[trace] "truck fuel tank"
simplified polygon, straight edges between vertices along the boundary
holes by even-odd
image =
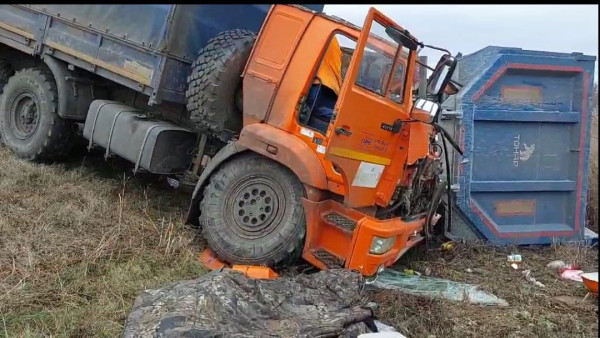
[[[106,157],[112,153],[135,163],[135,172],[141,168],[155,174],[177,174],[185,172],[189,167],[193,157],[193,151],[197,142],[197,135],[191,131],[169,122],[150,118],[141,110],[115,101],[103,100],[94,100],[90,106],[85,123],[83,133],[84,137],[89,140],[89,147],[96,143],[106,149]]]

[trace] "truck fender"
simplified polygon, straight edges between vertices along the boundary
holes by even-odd
[[[278,162],[292,170],[303,184],[316,188],[326,190],[328,189],[326,174],[322,164],[314,150],[306,143],[297,136],[289,132],[277,128],[267,124],[257,123],[246,126],[242,129],[239,139],[237,143],[253,151]]]
[[[186,218],[186,224],[198,225],[199,210],[198,205],[203,195],[202,191],[208,182],[208,179],[211,175],[219,166],[222,163],[236,154],[246,151],[248,149],[234,142],[229,142],[226,146],[219,150],[202,171],[202,172],[196,184]]]
[[[58,114],[61,118],[84,121],[87,115],[88,110],[91,103],[94,99],[94,92],[92,80],[78,78],[75,74],[68,69],[66,63],[55,58],[50,55],[44,55],[42,59],[53,75],[57,87],[58,95]]]
[[[244,127],[237,141],[229,143],[214,156],[203,171],[196,184],[186,219],[186,223],[198,225],[199,211],[198,205],[202,197],[202,191],[213,171],[217,169],[219,165],[236,154],[249,150],[257,153],[278,162],[292,170],[304,185],[327,191],[327,178],[321,162],[313,150],[303,141],[296,136],[290,133],[266,124],[257,123]]]

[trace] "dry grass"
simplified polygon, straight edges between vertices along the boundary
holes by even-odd
[[[489,291],[508,301],[510,305],[506,308],[486,307],[440,300],[433,300],[386,291],[372,294],[371,298],[382,305],[378,314],[383,321],[393,325],[405,334],[412,337],[598,337],[598,310],[597,299],[581,301],[588,292],[582,285],[557,279],[557,275],[546,268],[546,264],[555,259],[561,259],[567,262],[576,262],[589,271],[597,271],[598,261],[598,248],[574,246],[561,246],[530,248],[494,248],[481,244],[459,245],[450,252],[414,250],[400,260],[398,265],[423,272],[428,267],[433,276],[480,285],[482,289]],[[509,267],[506,256],[512,253],[519,253],[524,257],[524,269],[531,269],[532,275],[547,287],[542,288],[532,285],[524,279],[520,272]],[[578,298],[577,304],[569,305],[558,301],[555,297],[564,295]],[[467,269],[474,270],[470,274]]]
[[[36,165],[16,159],[0,146],[0,336],[20,337],[59,336],[118,336],[134,299],[141,290],[154,287],[173,280],[195,277],[204,271],[193,256],[199,251],[194,231],[183,228],[183,214],[188,202],[188,196],[169,191],[155,181],[142,177],[129,178],[122,175],[128,168],[115,164],[118,170],[106,171],[111,165],[92,157],[75,159],[68,165]]]
[[[118,336],[134,299],[141,290],[156,287],[171,281],[195,277],[205,272],[194,258],[202,246],[194,230],[183,227],[183,216],[189,200],[189,194],[172,191],[151,177],[129,177],[130,167],[117,161],[105,162],[97,157],[75,158],[65,165],[36,165],[16,159],[0,146],[0,336],[17,337],[109,337]],[[483,245],[458,246],[451,252],[416,250],[403,257],[400,263],[419,271],[429,267],[434,276],[478,284],[508,301],[511,305],[507,308],[487,308],[408,296],[393,292],[380,292],[370,296],[382,305],[378,315],[386,322],[412,337],[473,337],[477,336],[508,337],[557,337],[568,336],[597,337],[598,324],[597,307],[591,303],[565,304],[555,300],[554,296],[569,295],[581,298],[587,293],[583,288],[559,279],[544,267],[551,259],[577,261],[586,268],[597,270],[598,250],[563,246],[540,248],[493,248]],[[517,272],[508,267],[505,256],[513,251],[523,254],[526,268],[532,268],[533,276],[548,286],[543,290],[530,284]],[[597,183],[593,183],[596,193],[589,193],[597,208]],[[597,173],[597,155],[593,155],[596,164],[593,172]],[[467,268],[474,269],[475,273],[466,273]]]

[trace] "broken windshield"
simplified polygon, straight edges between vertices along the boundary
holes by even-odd
[[[404,90],[406,79],[406,65],[409,53],[409,49],[400,45],[389,36],[385,31],[385,26],[376,21],[373,21],[370,32],[368,41],[364,49],[356,84],[374,93],[384,96],[397,103],[403,103]],[[394,67],[394,59],[396,58],[398,49],[400,53],[396,67]],[[386,45],[391,48],[385,48]]]

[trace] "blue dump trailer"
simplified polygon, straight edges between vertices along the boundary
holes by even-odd
[[[595,235],[585,228],[586,195],[588,182],[588,165],[590,153],[591,105],[595,57],[574,53],[567,54],[491,46],[463,57],[459,61],[455,79],[465,86],[459,93],[445,102],[442,121],[459,142],[464,151],[464,158],[455,153],[450,160],[454,199],[456,203],[451,232],[458,236],[483,238],[497,244],[547,244],[556,241],[581,241]]]
[[[0,5],[0,43],[33,55],[47,54],[149,96],[150,106],[164,101],[185,104],[186,77],[190,74],[190,67],[200,50],[209,40],[220,32],[232,29],[245,29],[258,32],[271,6],[267,5],[60,5],[41,4],[37,5]],[[324,5],[302,5],[320,13]]]

